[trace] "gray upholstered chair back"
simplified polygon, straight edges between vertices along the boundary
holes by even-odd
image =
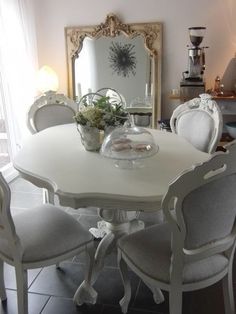
[[[70,107],[66,106],[63,104],[49,104],[49,105],[41,107],[35,112],[34,120],[35,130],[40,131],[47,128],[52,126],[70,123],[74,122],[73,116],[74,118],[75,114],[74,110]]]
[[[10,206],[11,194],[10,189],[7,183],[3,177],[1,173],[0,174],[0,235],[1,239],[7,243],[13,251],[19,244],[19,240],[16,234],[15,226],[11,215]],[[1,251],[0,254],[2,253]]]
[[[72,123],[74,122],[74,116],[76,115],[77,105],[74,101],[62,94],[55,93],[54,91],[48,91],[43,95],[36,100],[30,108],[28,112],[27,119],[27,125],[30,132],[34,134],[47,128],[58,125]],[[54,204],[54,196],[51,192],[44,189],[44,202]]]
[[[195,166],[191,169],[182,174],[169,185],[169,189],[163,200],[162,206],[165,215],[173,230],[173,254],[188,255],[188,258],[199,259],[216,253],[220,253],[225,251],[235,243],[236,192],[236,140],[228,147],[227,153],[220,152],[213,154],[210,160],[204,164]],[[191,254],[188,253],[191,249]]]
[[[206,94],[202,94],[199,98],[195,98],[177,107],[174,111],[171,117],[170,121],[171,131],[183,137],[199,150],[210,153],[214,152],[221,136],[222,130],[222,115],[220,110],[216,102],[212,100],[210,95]]]
[[[228,236],[232,231],[234,224],[236,213],[236,195],[235,191],[236,185],[236,173],[219,178],[204,185],[189,193],[183,200],[182,208],[183,216],[186,228],[185,244],[183,245],[188,249],[194,249],[224,238]]]
[[[29,129],[32,134],[36,133],[46,128],[53,126],[62,124],[73,123],[74,121],[73,117],[74,117],[76,113],[77,105],[75,102],[64,95],[55,93],[56,92],[49,91],[37,99],[31,107],[28,113],[27,124]]]
[[[179,117],[176,121],[176,128],[177,134],[186,138],[189,142],[193,143],[196,148],[207,153],[209,142],[213,137],[215,132],[214,121],[210,114],[206,112],[199,110],[193,110],[191,111],[187,111],[183,113]]]

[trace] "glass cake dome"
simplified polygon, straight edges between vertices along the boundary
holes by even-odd
[[[150,157],[154,155],[158,152],[159,147],[155,142],[152,134],[146,129],[140,127],[127,125],[120,127],[113,130],[104,140],[100,150],[101,155],[105,157],[110,158],[115,160],[115,165],[120,168],[134,168],[143,166],[142,160],[146,158]]]

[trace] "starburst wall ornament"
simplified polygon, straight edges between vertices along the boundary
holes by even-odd
[[[129,44],[116,43],[112,42],[111,46],[109,48],[109,56],[110,66],[113,70],[113,73],[115,73],[119,76],[128,77],[132,73],[135,77],[136,71],[136,63],[137,63],[136,59],[135,50],[134,52],[135,45]]]

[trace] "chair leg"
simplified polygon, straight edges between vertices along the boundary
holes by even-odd
[[[94,263],[95,259],[95,250],[93,242],[92,244],[87,245],[86,255],[87,261],[86,259],[87,264],[87,268],[85,276],[85,281],[89,283],[87,284],[92,284],[93,282],[93,277],[92,279]]]
[[[224,277],[222,281],[223,287],[224,302],[225,308],[225,314],[234,314],[235,312],[235,307],[233,291],[232,274],[232,266],[230,266],[229,269],[228,274]]]
[[[15,267],[16,278],[17,290],[18,314],[27,314],[28,312],[28,301],[27,286],[28,282],[27,278],[28,278],[27,274],[27,270],[24,270],[21,265]]]
[[[182,314],[182,293],[181,289],[174,289],[174,288],[170,290],[169,297],[169,313],[172,314]]]
[[[121,307],[122,313],[127,313],[129,304],[131,297],[131,287],[130,280],[128,274],[128,269],[127,265],[124,260],[123,260],[121,251],[118,248],[118,264],[122,279],[124,287],[124,296],[120,301],[119,303]]]
[[[164,296],[162,292],[159,288],[149,284],[150,283],[148,283],[144,281],[144,282],[148,288],[152,291],[153,295],[153,298],[156,304],[159,304],[165,301]]]
[[[73,300],[77,305],[81,305],[85,303],[95,304],[97,299],[97,293],[93,287],[92,288],[93,280],[93,276],[94,258],[95,254],[94,245],[90,243],[87,247],[86,254],[86,264],[87,268],[85,271],[85,279],[75,292]]]
[[[1,259],[0,262],[0,295],[1,301],[3,301],[7,299],[5,287],[4,280],[4,263]]]

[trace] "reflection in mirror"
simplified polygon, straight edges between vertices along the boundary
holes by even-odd
[[[142,37],[137,37],[129,40],[122,35],[112,39],[103,37],[96,40],[88,38],[85,38],[83,44],[83,48],[79,56],[75,61],[75,97],[79,100],[81,96],[91,91],[95,91],[106,86],[113,88],[120,92],[124,97],[125,101],[128,106],[138,97],[144,100],[146,96],[151,96],[151,85],[152,83],[150,75],[150,59],[146,49],[144,47]]]
[[[126,106],[124,97],[119,93],[115,90],[110,88],[102,88],[94,92],[90,92],[84,95],[78,100],[77,104],[78,110],[84,106],[84,102],[88,105],[92,105],[100,99],[106,97],[108,97],[109,102],[112,106],[112,104],[120,106],[126,111]]]
[[[161,107],[160,103],[161,93],[161,37],[162,31],[160,23],[123,24],[114,14],[109,14],[105,22],[97,26],[77,27],[67,27],[65,30],[66,34],[66,38],[68,74],[68,95],[77,101],[84,95],[91,92],[95,92],[101,88],[108,87],[117,91],[122,95],[123,101],[132,113],[133,107],[145,107],[145,109],[151,117],[151,126],[156,127],[157,120],[161,118]]]
[[[124,107],[126,107],[126,102],[124,96],[114,89],[110,88],[102,88],[97,90],[97,93],[102,94],[104,96],[109,97],[110,102],[112,103],[116,103],[122,105]]]

